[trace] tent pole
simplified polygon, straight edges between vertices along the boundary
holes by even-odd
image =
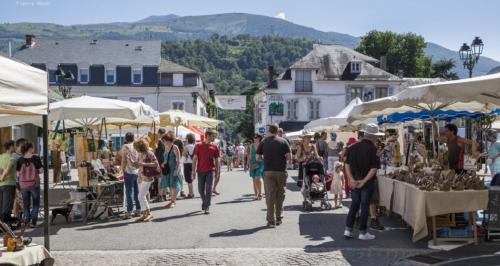
[[[43,197],[44,203],[44,245],[46,249],[50,251],[49,225],[49,199],[48,201],[49,193],[49,181],[48,158],[48,115],[43,115],[43,165],[44,165],[43,169],[44,173],[43,177],[44,181]]]

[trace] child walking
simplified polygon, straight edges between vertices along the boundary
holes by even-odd
[[[343,163],[342,163],[338,161],[334,163],[333,175],[333,179],[331,189],[331,193],[334,194],[334,208],[342,208],[343,190]]]

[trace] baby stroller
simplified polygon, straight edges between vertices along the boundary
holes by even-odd
[[[324,168],[322,162],[317,160],[312,160],[307,163],[304,167],[304,180],[302,189],[303,199],[304,197],[303,205],[303,209],[307,211],[312,210],[313,203],[317,201],[321,201],[321,206],[323,209],[330,210],[332,207],[331,203],[328,200],[328,192],[326,184],[326,177],[324,172]],[[312,189],[313,177],[314,175],[318,175],[320,178],[319,184],[320,182],[323,187],[320,191]]]

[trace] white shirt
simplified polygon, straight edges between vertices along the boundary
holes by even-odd
[[[185,148],[187,152],[186,157],[185,155],[184,163],[193,163],[192,158],[193,157],[189,155],[195,155],[193,154],[194,152],[195,144],[187,144],[185,147]]]
[[[124,172],[129,174],[133,174],[135,175],[139,174],[139,168],[134,167],[128,158],[128,154],[134,161],[138,161],[138,153],[134,148],[132,143],[128,143],[130,144],[124,144],[123,149],[123,156],[122,160],[125,160],[125,167]]]
[[[242,145],[241,145],[237,147],[238,153],[238,154],[243,155],[244,155],[245,151],[245,147]]]

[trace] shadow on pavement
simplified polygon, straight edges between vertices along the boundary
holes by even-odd
[[[185,218],[195,216],[203,215],[204,214],[200,211],[194,211],[192,212],[187,213],[180,215],[171,216],[160,218],[155,218],[151,221],[154,222],[162,222],[170,220]]]
[[[119,223],[109,223],[109,221],[105,221],[101,222],[103,223],[102,225],[98,224],[94,225],[88,227],[78,228],[75,230],[82,231],[87,231],[103,229],[119,227],[127,226],[130,224],[136,223],[137,222],[133,219],[129,219],[131,220],[127,220],[127,222]]]
[[[230,201],[221,202],[217,202],[216,205],[226,204],[241,203],[246,203],[256,201],[255,199],[251,198],[237,198],[237,199]]]
[[[287,182],[286,187],[286,189],[293,192],[297,192],[300,191],[301,187],[300,189],[297,185],[298,176],[290,176],[290,180],[291,179],[294,181],[292,182]]]
[[[250,235],[255,233],[261,230],[268,229],[268,227],[266,226],[261,226],[259,227],[247,229],[232,229],[220,232],[210,234],[209,236],[212,237],[232,237],[237,236]]]

